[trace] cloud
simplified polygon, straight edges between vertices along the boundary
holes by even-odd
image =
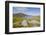
[[[29,15],[40,15],[40,8],[36,8],[28,7],[13,7],[13,12],[14,14],[19,13],[23,13]]]
[[[23,7],[13,7],[13,12],[16,13],[23,13],[27,11],[27,8]]]

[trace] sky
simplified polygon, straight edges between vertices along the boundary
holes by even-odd
[[[22,13],[29,15],[35,16],[39,16],[40,14],[40,8],[28,7],[13,7],[13,14]]]

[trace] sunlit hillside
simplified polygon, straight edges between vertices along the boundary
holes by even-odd
[[[40,16],[36,16],[28,15],[21,13],[17,13],[19,14],[14,14],[13,17],[13,28],[17,28],[24,27],[39,27],[40,25]]]

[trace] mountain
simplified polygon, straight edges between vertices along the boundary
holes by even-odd
[[[21,13],[16,13],[18,14],[13,14],[13,16],[19,17],[30,18],[33,16]]]
[[[22,13],[16,13],[18,14],[13,14],[13,16],[18,16],[23,17],[27,15]]]

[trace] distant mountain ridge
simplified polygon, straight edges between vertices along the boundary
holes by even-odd
[[[19,17],[30,18],[33,16],[22,13],[16,13],[18,14],[13,14],[13,16]]]

